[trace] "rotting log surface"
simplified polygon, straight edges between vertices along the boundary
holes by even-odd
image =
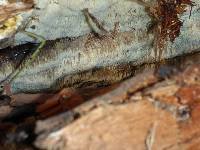
[[[199,118],[200,82],[200,65],[198,64],[189,67],[182,72],[173,75],[167,71],[164,77],[163,74],[163,70],[165,72],[170,68],[166,68],[155,74],[151,72],[141,74],[121,84],[118,88],[107,94],[96,98],[74,109],[73,113],[79,113],[79,118],[58,130],[59,131],[52,131],[45,136],[45,128],[50,131],[47,127],[50,120],[40,121],[37,124],[36,133],[43,133],[35,142],[38,147],[48,149],[107,149],[111,150],[130,149],[139,149],[137,150],[148,149],[199,149],[200,137]],[[160,77],[166,78],[166,80]]]
[[[80,0],[75,2],[71,1],[61,1],[57,2],[48,0],[41,1],[36,1],[36,8],[34,9],[35,17],[31,22],[31,26],[27,30],[37,33],[46,38],[56,36],[51,39],[55,42],[50,41],[45,47],[33,63],[26,67],[13,82],[10,86],[13,93],[26,92],[36,92],[53,91],[58,90],[64,87],[79,87],[94,83],[105,81],[105,84],[118,81],[131,76],[130,66],[124,70],[124,64],[134,66],[145,63],[150,63],[156,59],[154,54],[156,46],[153,44],[155,40],[155,35],[149,32],[149,24],[153,23],[149,14],[145,11],[144,7],[135,2],[116,0],[94,0]],[[199,51],[200,36],[199,19],[199,0],[194,0],[195,5],[192,11],[189,11],[189,6],[184,8],[179,16],[183,23],[180,31],[180,35],[172,42],[166,40],[164,52],[161,59],[172,58],[187,53]],[[82,11],[86,9],[100,22],[104,21],[107,31],[105,34],[97,36],[91,34],[91,29]],[[16,68],[16,64],[14,60],[6,59],[0,55],[0,82],[5,80]],[[101,68],[105,68],[111,74],[107,76],[102,75]],[[9,50],[4,48],[0,53],[5,52],[11,54]],[[119,23],[118,29],[114,27],[116,23]],[[52,8],[55,8],[54,14],[51,12]],[[20,55],[15,50],[15,56]],[[153,6],[153,0],[149,4]],[[57,38],[64,38],[59,40],[55,40]],[[17,61],[21,62],[22,58]],[[64,31],[69,35],[64,34]],[[112,30],[117,29],[116,32]],[[82,33],[76,33],[80,31]],[[163,15],[160,19],[162,20]]]
[[[57,93],[28,95],[24,94],[12,95],[11,99],[3,95],[0,105],[0,114],[1,146],[8,146],[26,141],[33,143],[39,148],[58,149],[90,149],[122,149],[126,148],[147,149],[199,149],[199,112],[199,94],[200,90],[199,83],[199,65],[194,65],[182,74],[170,68],[165,68],[157,74],[152,71],[141,74],[132,79],[121,84],[117,84],[107,88],[97,89],[90,88],[86,89],[64,89]],[[57,90],[66,86],[81,87],[89,86],[93,83],[101,86],[107,85],[130,76],[135,72],[134,67],[120,66],[125,62],[131,62],[133,66],[135,65],[153,61],[153,55],[151,54],[153,35],[150,34],[146,35],[146,25],[144,30],[137,29],[134,31],[119,32],[114,37],[109,34],[99,38],[89,34],[73,39],[63,39],[52,42],[53,46],[47,45],[39,55],[34,63],[27,67],[12,87],[14,92],[35,92],[49,90]],[[174,44],[168,43],[169,50],[164,54],[164,58],[172,57],[193,51],[199,51],[199,32],[194,32],[199,30],[199,19],[198,0],[196,0],[197,4],[193,12],[192,19],[188,18],[184,23],[180,36]],[[0,61],[2,66],[0,72],[0,80],[4,80],[16,67],[16,60],[6,59],[1,55]],[[56,114],[67,110],[71,110],[64,114],[45,120],[38,121],[38,119],[43,119]],[[14,55],[21,55],[24,49],[21,51],[12,53],[12,51],[5,52]],[[89,102],[84,102],[104,93],[111,91],[107,94],[96,98]],[[28,82],[34,78],[38,79],[36,85]],[[185,19],[189,15],[188,10],[185,14]],[[19,62],[25,56],[20,56]],[[111,66],[114,64],[121,64],[118,66]],[[37,121],[35,133],[33,132]],[[83,102],[83,105],[76,107]],[[39,136],[35,139],[35,134]]]
[[[41,106],[42,108],[40,111],[40,109],[37,111],[42,112],[46,111],[48,113],[47,114],[43,116],[50,116],[57,113],[61,110],[63,111],[69,108],[71,108],[68,106],[62,110],[59,104],[60,104],[59,99],[63,100],[62,95],[66,93],[67,93],[67,99],[68,101],[68,97],[72,96],[74,90],[76,91],[78,90],[78,95],[81,95],[82,99],[77,100],[81,103],[86,101],[92,98],[93,97],[100,95],[109,91],[115,88],[120,84],[118,83],[113,85],[112,82],[105,84],[105,80],[104,83],[99,84],[101,83],[96,82],[96,85],[98,85],[101,87],[95,86],[97,87],[93,86],[86,87],[86,84],[84,85],[85,87],[83,87],[76,90],[73,88],[69,90],[65,90],[58,92],[44,93],[29,94],[23,93],[15,94],[11,96],[11,100],[7,97],[2,96],[1,99],[1,106],[0,111],[1,109],[0,119],[4,118],[6,116],[12,112],[14,111],[16,113],[14,110],[18,109],[18,106],[28,105],[32,103],[44,103],[45,104]],[[165,61],[166,65],[173,65],[181,69],[181,68],[185,68],[187,65],[200,62],[200,57],[199,53],[195,53],[193,54],[179,57]],[[143,65],[131,68],[127,68],[126,65],[124,66],[127,71],[131,71],[128,73],[136,74],[140,73],[140,72],[149,70],[151,68],[155,68],[155,64],[145,64]],[[124,74],[124,70],[122,69],[121,68],[120,72],[114,71],[114,74],[108,70],[104,69],[100,69],[99,71],[99,75],[97,74],[96,78],[104,76],[104,78],[111,77],[113,80],[116,79],[115,72],[119,77],[121,73]],[[71,97],[72,104],[74,103],[74,99],[72,98]],[[57,104],[60,108],[55,108],[56,106]],[[108,86],[110,84],[113,86]],[[51,113],[48,111],[51,110]],[[10,106],[6,105],[10,104]],[[71,93],[72,95],[69,94]],[[44,109],[43,106],[45,107]]]
[[[184,67],[179,70],[169,67],[160,68],[156,73],[152,70],[137,75],[131,79],[107,88],[95,89],[64,89],[58,93],[51,93],[47,94],[43,93],[30,95],[24,94],[13,95],[10,99],[6,96],[1,103],[0,110],[5,114],[1,114],[1,121],[0,125],[1,135],[0,141],[4,149],[8,148],[12,146],[21,150],[25,141],[29,141],[28,147],[34,149],[30,146],[30,142],[35,144],[37,147],[47,149],[90,149],[88,148],[97,149],[133,149],[131,148],[140,149],[198,149],[199,143],[199,136],[200,132],[199,123],[200,71],[200,65],[198,64],[187,67],[191,60],[188,61],[185,57],[185,61],[181,63]],[[196,54],[192,60],[195,61],[199,59]],[[58,112],[68,111],[59,115]],[[55,115],[51,118],[46,118],[53,115]],[[34,139],[36,134],[38,138]]]
[[[151,45],[152,41],[143,37],[139,37],[132,32],[125,32],[123,33],[118,33],[114,38],[110,35],[104,36],[101,40],[97,37],[93,37],[89,41],[88,39],[91,35],[80,37],[74,40],[64,39],[58,40],[54,42],[50,42],[46,45],[33,63],[25,67],[22,65],[23,70],[10,85],[12,93],[28,92],[31,93],[60,90],[64,87],[81,87],[93,85],[96,86],[96,83],[110,84],[128,78],[134,74],[135,66],[154,62],[155,58],[152,54],[152,50],[145,46],[147,43]],[[4,81],[16,69],[16,65],[24,59],[21,53],[26,52],[23,48],[9,51],[1,50],[0,53],[0,82]],[[199,51],[199,45],[193,45],[193,49],[189,48],[184,51],[183,48],[175,49],[171,52],[166,52],[162,58],[165,59],[170,58],[192,52]],[[189,46],[191,42],[186,45]],[[14,57],[10,58],[12,54]]]

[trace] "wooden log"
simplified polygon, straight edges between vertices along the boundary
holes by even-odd
[[[139,149],[199,149],[199,136],[200,132],[199,123],[199,93],[200,84],[199,80],[200,74],[200,65],[198,64],[187,68],[184,72],[176,73],[176,75],[165,76],[166,81],[162,79],[157,75],[151,77],[151,74],[142,74],[121,84],[120,87],[105,95],[94,99],[74,109],[73,112],[79,113],[80,116],[74,121],[68,122],[67,125],[56,131],[53,131],[44,136],[38,137],[35,143],[38,147],[48,149],[110,149]],[[40,125],[42,121],[39,122],[36,131],[40,131]],[[43,124],[42,130],[45,131],[45,124]],[[120,95],[119,100],[115,99]],[[122,96],[124,92],[127,96]],[[139,79],[144,79],[139,81]]]
[[[20,66],[23,70],[16,79],[10,85],[12,93],[27,92],[31,93],[35,92],[54,91],[62,89],[64,87],[79,87],[93,84],[101,82],[101,83],[106,84],[120,81],[133,75],[134,67],[141,64],[154,62],[158,59],[155,54],[157,52],[156,37],[162,36],[159,34],[149,32],[148,24],[153,23],[148,12],[145,11],[144,7],[137,3],[128,1],[121,1],[117,0],[103,1],[96,0],[94,4],[93,1],[86,1],[69,2],[61,1],[60,3],[50,2],[49,0],[41,1],[43,2],[38,1],[36,5],[48,4],[47,8],[50,7],[56,7],[56,10],[53,14],[44,16],[42,10],[47,11],[52,9],[35,9],[35,11],[41,14],[38,17],[44,18],[48,16],[46,21],[52,22],[52,16],[60,20],[59,24],[55,24],[57,30],[47,30],[46,28],[50,26],[50,23],[45,23],[45,29],[44,26],[38,29],[45,32],[42,36],[46,36],[46,32],[52,32],[50,38],[58,31],[63,36],[62,28],[59,28],[60,22],[65,20],[64,25],[66,28],[68,34],[71,29],[85,30],[83,32],[75,36],[76,32],[72,32],[72,35],[59,39],[53,41],[48,41],[46,45],[32,63],[25,67],[22,62]],[[160,49],[161,59],[168,59],[188,53],[199,51],[200,36],[199,33],[199,0],[195,0],[195,5],[191,13],[185,6],[182,8],[187,12],[175,15],[180,16],[179,21],[182,22],[181,17],[184,20],[179,33],[175,39],[173,37],[173,42],[168,40],[166,36],[163,49]],[[4,49],[0,51],[0,82],[4,82],[15,69],[23,59],[17,55],[23,55],[24,49],[18,50],[17,52],[16,48],[12,51],[5,53],[9,49]],[[91,24],[87,22],[87,16],[89,15],[95,27],[101,24],[101,17],[110,26],[104,34],[96,33],[91,33]],[[67,18],[65,13],[57,13],[66,10],[72,13],[67,16]],[[85,16],[82,10],[88,10],[87,15]],[[14,54],[14,59],[10,59],[10,56]],[[110,11],[100,11],[105,8]],[[68,6],[64,9],[59,9],[64,6]],[[97,15],[93,14],[97,10]],[[65,16],[56,16],[61,14]],[[80,23],[77,23],[77,17]],[[117,29],[116,23],[119,25]],[[99,27],[99,31],[103,27]],[[62,36],[58,36],[55,38],[59,38]],[[153,2],[150,3],[153,7]],[[178,29],[173,32],[179,31]],[[73,28],[69,28],[73,25]],[[106,25],[103,28],[105,29]]]

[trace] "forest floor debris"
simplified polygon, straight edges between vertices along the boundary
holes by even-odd
[[[57,94],[46,95],[46,100],[41,100],[41,97],[45,98],[44,95],[37,95],[40,99],[39,101],[33,104],[23,104],[23,101],[19,102],[7,101],[14,106],[9,106],[4,102],[0,108],[2,110],[8,107],[12,113],[21,107],[20,114],[9,117],[2,119],[0,128],[2,132],[1,139],[2,146],[15,145],[12,143],[23,143],[30,142],[39,148],[46,149],[86,149],[90,148],[95,149],[101,149],[102,147],[106,149],[117,149],[130,148],[143,149],[147,148],[158,149],[180,149],[198,148],[198,144],[200,139],[199,115],[200,85],[200,64],[193,64],[182,70],[178,70],[170,67],[162,67],[155,72],[152,70],[139,74],[132,78],[119,84],[114,85],[110,87],[93,90],[89,89],[81,90],[64,89]],[[60,114],[57,113],[69,110]],[[16,121],[16,117],[21,119]],[[34,147],[30,147],[30,143],[28,147],[34,149]],[[27,108],[29,111],[27,114]]]

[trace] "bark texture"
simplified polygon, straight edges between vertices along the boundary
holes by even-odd
[[[80,115],[78,119],[76,119],[61,129],[55,132],[51,132],[46,135],[44,134],[36,140],[36,145],[41,148],[50,149],[107,149],[111,150],[130,149],[136,149],[140,150],[145,149],[170,149],[174,150],[183,149],[199,149],[199,135],[200,131],[199,124],[199,99],[200,93],[199,89],[200,65],[194,65],[187,68],[184,72],[173,75],[166,74],[163,76],[163,70],[156,75],[151,72],[141,74],[121,84],[118,88],[107,94],[96,98],[72,110]],[[44,133],[47,124],[41,121],[37,123],[36,133]],[[168,80],[163,80],[163,78],[169,76]]]

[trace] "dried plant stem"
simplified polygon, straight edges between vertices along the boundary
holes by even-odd
[[[33,62],[40,52],[44,45],[45,45],[46,41],[43,37],[30,32],[25,31],[23,32],[34,39],[39,40],[40,42],[39,46],[37,48],[33,54],[31,55],[29,59],[25,59],[28,61],[22,62],[23,66],[17,68],[13,74],[12,72],[12,74],[8,80],[8,83],[11,83],[20,73],[23,69],[25,67],[29,65]]]
[[[86,21],[91,29],[92,29],[92,31],[100,35],[103,35],[109,32],[104,28],[104,27],[102,23],[94,16],[90,13],[88,9],[86,9],[82,10],[82,11],[85,17]]]
[[[21,71],[22,73],[23,69],[30,65],[32,62],[33,64],[33,62],[40,52],[44,45],[45,45],[46,41],[43,37],[27,31],[25,31],[23,32],[32,38],[40,41],[40,43],[36,50],[35,51],[30,57],[29,59],[25,59],[16,70],[12,73],[3,81],[2,82],[0,85],[0,91],[3,92],[4,90],[4,85],[8,84],[12,84],[11,83],[20,73]]]

